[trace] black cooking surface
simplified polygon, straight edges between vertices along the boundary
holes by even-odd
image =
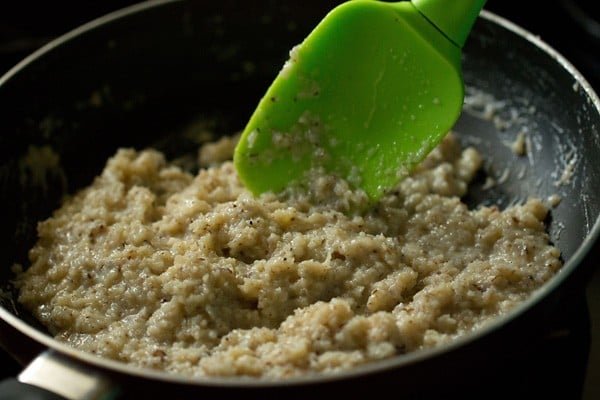
[[[499,367],[494,367],[496,359],[481,368],[489,369],[489,376],[497,376],[498,388],[471,386],[473,397],[479,392],[482,398],[489,397],[490,389],[497,395],[520,397],[528,394],[539,398],[546,395],[550,398],[580,398],[590,345],[590,326],[587,305],[583,292],[565,300],[560,310],[548,324],[540,329],[539,341],[531,344],[529,353],[513,359],[509,358]],[[600,87],[600,38],[599,17],[592,12],[593,0],[549,0],[531,10],[524,8],[521,0],[488,0],[486,8],[526,28],[554,47],[575,65],[598,91]],[[11,8],[4,7],[0,13],[0,75],[33,51],[53,38],[98,16],[136,2],[127,0],[79,1],[42,1],[20,0],[11,2]],[[0,350],[0,377],[15,376],[22,367]]]

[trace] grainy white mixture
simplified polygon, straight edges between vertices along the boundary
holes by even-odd
[[[31,267],[17,276],[21,302],[60,340],[91,353],[134,364],[194,376],[224,376],[289,377],[311,372],[331,372],[410,351],[440,345],[477,328],[515,306],[560,269],[559,251],[549,243],[543,222],[548,210],[538,199],[504,211],[483,207],[470,211],[460,200],[482,162],[474,148],[462,149],[450,135],[397,190],[366,212],[366,196],[350,191],[345,183],[324,176],[314,180],[310,196],[291,193],[254,198],[240,185],[231,162],[221,160],[231,155],[234,142],[227,139],[200,150],[202,164],[209,165],[195,177],[167,163],[158,151],[119,150],[93,184],[70,199],[49,219],[39,224],[39,240],[30,253]]]

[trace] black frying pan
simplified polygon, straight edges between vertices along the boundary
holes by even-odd
[[[43,349],[48,349],[21,376],[21,380],[82,399],[82,392],[104,393],[118,389],[123,396],[169,394],[177,398],[224,395],[303,397],[318,393],[371,394],[374,388],[392,387],[406,397],[446,393],[449,386],[466,395],[472,378],[495,385],[493,377],[484,377],[485,366],[526,350],[545,322],[570,294],[581,290],[590,270],[587,255],[598,235],[600,203],[596,190],[600,185],[600,102],[587,83],[569,63],[535,37],[499,17],[484,12],[465,47],[464,73],[468,86],[478,88],[500,102],[495,121],[479,118],[477,104],[464,113],[456,128],[463,143],[476,145],[487,158],[486,171],[500,183],[486,191],[483,176],[464,199],[472,206],[491,203],[505,206],[535,196],[561,195],[562,199],[548,222],[552,239],[560,249],[566,266],[526,303],[489,326],[450,345],[378,362],[330,377],[309,377],[283,382],[230,379],[192,379],[132,367],[85,354],[56,342],[17,304],[9,267],[15,262],[26,263],[26,251],[35,241],[35,222],[48,216],[59,204],[61,196],[89,184],[118,146],[156,146],[172,158],[193,152],[198,145],[181,133],[185,126],[199,117],[213,119],[216,134],[230,133],[242,128],[254,106],[284,61],[288,53],[337,2],[331,1],[258,2],[165,0],[148,2],[104,17],[66,35],[32,55],[0,79],[0,204],[2,208],[0,271],[0,343],[22,362],[28,362]],[[51,168],[35,172],[23,162],[29,146],[49,146],[60,155],[61,170]],[[531,151],[528,157],[516,157],[506,145],[523,128],[529,129]],[[5,383],[3,388],[28,393],[33,390],[14,381]],[[560,180],[566,168],[572,168],[572,178]]]

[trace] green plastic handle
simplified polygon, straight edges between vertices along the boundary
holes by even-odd
[[[421,13],[459,48],[463,47],[475,21],[487,0],[411,0],[416,9]]]

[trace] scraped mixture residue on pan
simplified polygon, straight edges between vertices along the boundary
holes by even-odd
[[[60,340],[86,351],[132,364],[193,376],[224,376],[289,377],[314,372],[332,372],[411,351],[441,345],[482,326],[527,298],[560,268],[559,250],[551,245],[543,222],[549,209],[538,199],[505,210],[483,207],[471,211],[460,200],[483,161],[474,148],[462,149],[451,134],[392,192],[371,208],[364,193],[352,191],[345,182],[324,176],[314,179],[309,192],[289,190],[281,195],[268,194],[255,198],[241,185],[229,160],[234,143],[229,138],[200,150],[203,167],[196,177],[168,163],[158,151],[119,150],[93,184],[72,197],[50,218],[38,225],[39,240],[30,253],[31,266],[16,276],[21,302]]]

